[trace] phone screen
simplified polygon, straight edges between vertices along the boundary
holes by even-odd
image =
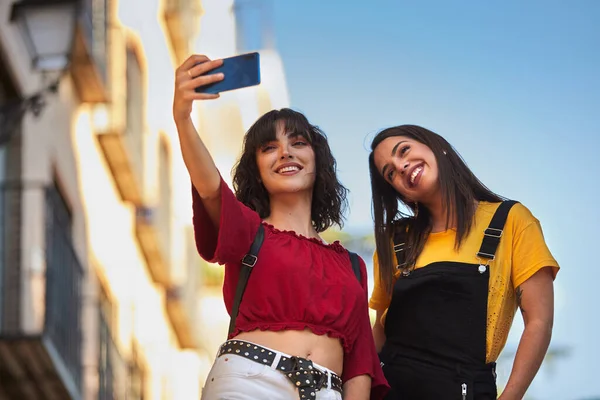
[[[207,72],[205,75],[213,74],[221,72],[224,73],[224,80],[196,88],[195,91],[199,93],[203,93],[216,94],[221,92],[243,88],[260,84],[261,80],[260,75],[260,64],[259,53],[256,52],[223,59],[223,64],[219,67]]]

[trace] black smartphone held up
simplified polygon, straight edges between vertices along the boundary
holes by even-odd
[[[223,59],[223,65],[212,70],[202,75],[208,75],[223,72],[225,78],[221,81],[198,87],[194,91],[201,93],[216,94],[221,92],[243,88],[260,84],[261,80],[260,73],[260,60],[258,52],[254,52]]]

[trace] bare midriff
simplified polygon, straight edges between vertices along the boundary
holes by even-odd
[[[293,356],[300,357],[311,360],[315,363],[327,368],[341,376],[343,365],[343,348],[340,339],[330,337],[326,335],[317,335],[308,329],[303,330],[269,331],[258,330],[247,332],[242,332],[235,337],[235,339],[251,342]]]

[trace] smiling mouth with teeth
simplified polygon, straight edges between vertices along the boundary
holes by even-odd
[[[414,184],[415,180],[417,176],[423,169],[423,167],[421,166],[416,168],[415,169],[412,173],[410,177],[410,183],[413,184]]]
[[[290,166],[282,168],[277,171],[278,173],[282,173],[298,171],[300,170],[300,168],[296,166]]]

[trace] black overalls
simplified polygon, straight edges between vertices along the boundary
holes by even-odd
[[[385,324],[386,342],[380,354],[384,374],[392,389],[385,399],[420,400],[495,400],[497,396],[495,377],[495,363],[486,363],[486,344],[487,306],[490,268],[489,263],[493,260],[510,208],[517,202],[505,201],[498,208],[483,236],[482,246],[477,254],[480,264],[439,261],[409,272],[404,272],[394,285],[391,303],[387,313]],[[395,249],[399,264],[402,265],[402,243],[395,242]]]

